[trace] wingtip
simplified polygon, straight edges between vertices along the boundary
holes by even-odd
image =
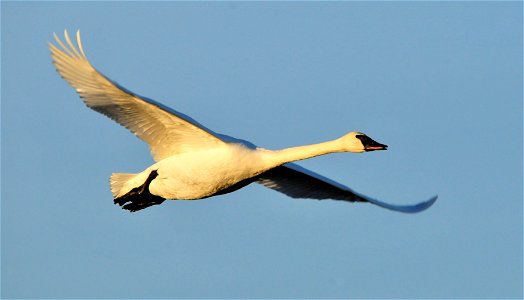
[[[378,206],[391,210],[399,212],[408,213],[416,213],[421,212],[427,209],[433,205],[436,201],[438,199],[438,195],[436,195],[431,198],[425,201],[412,205],[395,205],[383,202],[373,199],[367,199],[368,201],[369,202]]]
[[[80,30],[77,30],[75,35],[73,35],[73,39],[76,35],[76,46],[73,42],[70,37],[67,29],[64,29],[63,34],[64,43],[60,37],[53,31],[53,36],[56,43],[61,48],[57,48],[53,43],[49,42],[49,47],[52,49],[56,48],[60,52],[62,52],[74,59],[85,60],[87,61],[87,57],[84,51],[80,35]]]
[[[415,213],[423,211],[427,209],[433,205],[436,201],[438,199],[438,195],[436,195],[431,198],[427,200],[417,204],[413,205],[411,211],[404,211],[410,213]]]

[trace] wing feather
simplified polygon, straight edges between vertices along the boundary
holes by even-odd
[[[201,125],[187,116],[152,100],[135,94],[109,79],[93,67],[88,60],[83,49],[79,31],[76,36],[77,46],[73,44],[66,30],[64,33],[65,43],[54,33],[56,42],[60,48],[50,43],[49,46],[55,67],[59,73],[79,94],[87,106],[96,111],[107,116],[128,129],[134,134],[148,144],[154,159],[158,161],[175,154],[183,152],[212,147],[224,142],[214,134],[215,133]]]
[[[380,201],[358,193],[343,185],[311,171],[292,163],[277,167],[263,173],[257,177],[256,182],[265,186],[294,198],[304,198],[322,200],[328,199],[355,202],[368,202],[387,209],[407,213],[414,213],[422,211],[430,207],[437,200],[437,195],[428,200],[412,205],[395,205]]]

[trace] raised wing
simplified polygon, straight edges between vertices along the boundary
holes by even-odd
[[[430,207],[437,200],[437,195],[428,200],[414,205],[395,205],[383,202],[363,195],[355,192],[345,186],[299,166],[295,164],[290,163],[285,165],[274,168],[258,176],[256,182],[267,187],[285,194],[293,198],[305,198],[321,200],[327,199],[354,202],[368,202],[390,210],[407,213],[414,213],[422,211]]]
[[[134,94],[111,80],[95,69],[88,60],[83,49],[79,32],[77,32],[77,47],[72,43],[66,30],[64,36],[67,44],[65,44],[54,34],[55,39],[60,48],[50,43],[49,46],[55,67],[60,74],[79,94],[86,105],[94,110],[107,116],[128,129],[138,137],[149,144],[153,158],[157,161],[178,153],[196,150],[200,148],[205,149],[224,142],[215,135],[215,134],[187,116],[166,107],[152,100]]]

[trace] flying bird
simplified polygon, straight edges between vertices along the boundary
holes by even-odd
[[[187,116],[150,99],[137,95],[113,81],[94,68],[86,57],[78,30],[76,36],[76,46],[71,40],[66,29],[64,33],[65,43],[54,33],[57,45],[49,43],[53,63],[59,73],[76,91],[88,107],[110,118],[126,128],[149,145],[155,163],[138,174],[124,173],[113,173],[110,177],[110,187],[115,203],[132,212],[163,203],[166,199],[175,200],[196,200],[232,192],[254,182],[292,197],[323,200],[328,199],[352,202],[366,202],[391,210],[408,213],[420,212],[430,207],[436,201],[437,196],[413,205],[394,205],[362,195],[341,184],[299,166],[293,162],[331,153],[342,152],[350,152],[359,153],[387,149],[387,145],[376,142],[365,134],[360,132],[351,132],[337,139],[321,143],[275,150],[260,148],[249,142],[216,133]]]

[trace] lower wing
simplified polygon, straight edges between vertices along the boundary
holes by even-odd
[[[437,195],[428,200],[412,205],[396,205],[377,200],[358,193],[343,185],[299,166],[291,163],[277,167],[263,173],[256,178],[256,182],[267,187],[285,194],[293,198],[304,198],[322,200],[328,199],[352,202],[368,202],[390,210],[407,213],[415,213],[420,212],[432,206],[437,199]]]

